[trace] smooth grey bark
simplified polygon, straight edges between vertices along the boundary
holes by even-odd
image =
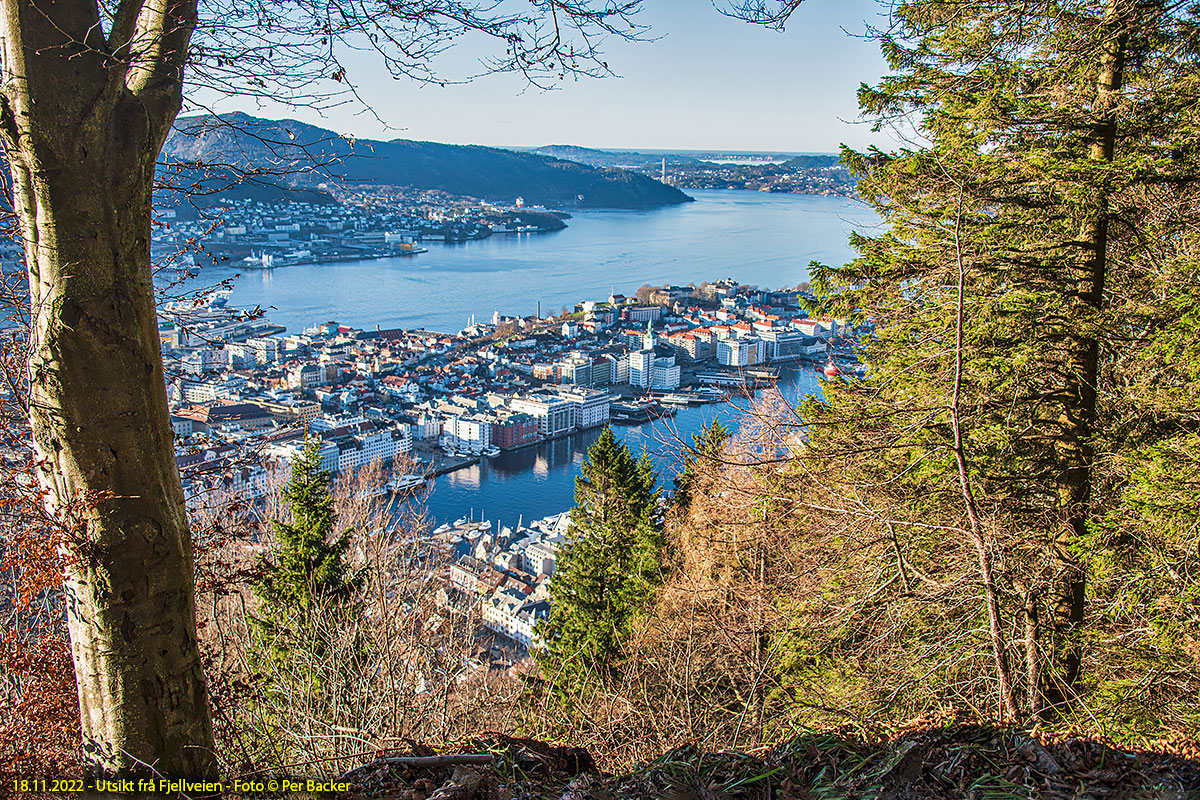
[[[194,25],[195,3],[148,0],[122,3],[108,37],[101,30],[97,5],[87,0],[0,0],[0,33],[3,63],[0,78],[0,131],[13,182],[14,205],[24,240],[33,324],[28,374],[33,447],[49,510],[66,525],[69,543],[64,587],[81,714],[85,768],[95,774],[202,776],[215,772],[211,722],[196,636],[192,553],[165,392],[150,259],[151,200],[155,161],[179,107],[186,45]]]

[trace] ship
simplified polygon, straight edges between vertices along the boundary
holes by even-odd
[[[377,486],[359,491],[356,496],[361,500],[368,500],[380,497],[387,493],[388,489],[384,486]]]
[[[251,250],[251,254],[243,259],[243,266],[248,268],[263,269],[269,269],[275,267],[275,258],[274,254],[263,252],[256,254]]]
[[[618,424],[641,424],[649,421],[651,416],[651,403],[622,403],[612,402],[610,406],[611,421]]]
[[[407,474],[393,478],[387,482],[386,487],[387,491],[393,494],[401,494],[421,489],[426,485],[427,479],[425,476],[416,474]]]

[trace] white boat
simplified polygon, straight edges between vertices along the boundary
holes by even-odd
[[[670,394],[661,398],[661,402],[669,405],[686,407],[690,405],[692,401],[692,398],[678,394]]]
[[[387,491],[394,493],[401,493],[414,490],[423,487],[426,483],[426,479],[423,475],[407,474],[390,479],[386,485]]]
[[[364,489],[357,493],[358,499],[374,499],[382,496],[389,490],[384,486],[377,486],[366,489]]]
[[[269,269],[274,267],[275,255],[265,252],[256,254],[252,251],[250,256],[243,258],[243,262],[247,267]]]
[[[482,455],[489,457],[494,457],[500,455],[501,450],[496,446],[492,445],[482,450]]]

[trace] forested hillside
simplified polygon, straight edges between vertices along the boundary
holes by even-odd
[[[643,175],[617,169],[595,168],[570,161],[490,147],[453,145],[397,139],[389,141],[351,140],[334,132],[292,120],[265,120],[238,113],[222,118],[207,116],[180,118],[163,151],[163,161],[183,169],[185,177],[173,182],[187,188],[195,179],[219,189],[230,182],[228,177],[249,173],[255,178],[251,183],[317,189],[321,183],[365,184],[441,190],[448,193],[510,203],[520,195],[527,203],[561,207],[600,207],[635,208],[688,202],[685,193]],[[234,182],[233,191],[245,191]]]
[[[145,568],[116,556],[133,600],[145,580],[175,575],[171,605],[146,611],[146,619],[199,619],[190,671],[199,700],[170,707],[175,719],[205,730],[204,770],[223,777],[306,774],[347,780],[357,795],[426,798],[795,797],[1196,797],[1200,791],[1200,116],[1200,7],[1149,0],[909,0],[890,7],[890,25],[878,36],[890,73],[858,94],[864,115],[905,145],[842,154],[860,193],[886,223],[852,237],[857,256],[846,264],[812,264],[806,311],[871,333],[851,342],[866,370],[834,377],[798,406],[770,388],[748,398],[737,426],[712,425],[679,447],[681,473],[656,476],[650,460],[603,432],[583,463],[556,570],[528,652],[483,630],[493,586],[446,577],[460,541],[435,539],[417,501],[401,513],[374,501],[386,479],[377,466],[333,482],[308,443],[288,479],[255,505],[218,493],[191,508],[175,567]],[[110,601],[121,587],[98,564],[92,533],[108,503],[142,514],[143,495],[92,492],[54,518],[34,477],[44,463],[16,458],[2,491],[5,636],[0,641],[0,767],[15,776],[100,770],[150,775],[121,748],[82,763],[74,676],[107,687],[123,675],[103,658],[138,626],[110,612],[110,637],[71,663],[63,569],[89,568],[88,602]],[[403,142],[350,144],[317,128],[241,119],[254,136],[220,127],[168,144],[168,158],[261,164],[315,187],[327,172],[479,195],[522,193],[529,202],[678,202],[668,187],[529,155]],[[14,376],[4,397],[6,441],[28,440],[24,414],[43,412]],[[27,369],[26,342],[12,335],[0,351],[9,376],[56,375],[58,348]],[[132,687],[138,725],[153,717],[163,691],[149,679]],[[780,26],[798,4],[745,3],[738,12]],[[519,610],[527,598],[511,561],[503,578]],[[195,741],[173,738],[160,750],[194,755]],[[96,720],[112,702],[92,688]],[[147,362],[153,391],[163,393],[162,372]],[[84,326],[85,314],[68,305],[66,321]],[[161,418],[168,466],[173,429]],[[75,341],[61,324],[52,345]],[[299,180],[296,166],[321,165]]]
[[[905,3],[895,10],[895,27],[880,40],[895,74],[859,94],[863,109],[883,126],[915,124],[927,146],[845,154],[863,196],[889,224],[853,238],[859,257],[846,265],[814,265],[810,313],[872,324],[874,333],[858,343],[867,376],[835,379],[800,407],[763,397],[739,435],[718,447],[702,441],[668,532],[660,588],[645,594],[643,623],[629,626],[625,653],[590,683],[551,681],[565,715],[614,748],[623,740],[675,734],[736,744],[851,720],[882,725],[948,710],[1014,725],[1083,730],[1129,742],[1195,742],[1200,734],[1200,484],[1200,293],[1200,260],[1197,23],[1193,10],[1112,0],[1106,3]]]

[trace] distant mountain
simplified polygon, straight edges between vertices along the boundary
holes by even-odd
[[[831,154],[823,154],[821,155],[801,155],[784,162],[783,166],[801,170],[814,169],[824,169],[834,167],[840,165],[840,156]]]
[[[627,167],[643,169],[659,165],[665,155],[628,151],[608,151],[571,145],[546,145],[529,150],[528,152],[561,159],[565,159],[597,167]],[[699,160],[691,156],[680,154],[665,154],[668,164],[698,164]]]
[[[743,189],[761,191],[850,196],[855,192],[854,180],[848,169],[840,164],[840,156],[833,154],[797,155],[738,152],[664,152],[608,151],[569,145],[549,145],[532,149],[528,152],[569,159],[597,167],[618,167],[653,177],[666,173],[666,179],[673,186],[684,189]]]
[[[529,152],[601,167],[626,167],[636,169],[651,169],[659,167],[665,158],[667,166],[680,166],[694,168],[713,167],[733,156],[759,155],[733,152],[731,154],[690,152],[647,152],[593,149],[572,145],[548,145],[529,149]],[[840,163],[840,156],[836,154],[817,154],[791,157],[777,156],[772,161],[779,161],[778,166],[801,170],[829,168]],[[738,162],[744,166],[755,166],[757,162],[747,160]],[[770,165],[774,162],[760,162],[757,166]]]
[[[163,160],[181,174],[173,183],[185,187],[195,182],[205,190],[220,189],[230,176],[245,170],[253,170],[258,188],[232,187],[231,193],[278,191],[279,187],[317,192],[320,197],[331,176],[348,184],[365,183],[440,190],[448,193],[511,203],[519,195],[529,204],[563,207],[639,208],[688,202],[693,198],[646,175],[616,169],[600,168],[537,154],[478,146],[453,145],[397,139],[388,142],[345,138],[332,131],[291,120],[266,120],[238,113],[217,118],[210,116],[180,118],[164,149]],[[221,164],[214,175],[197,164]]]

